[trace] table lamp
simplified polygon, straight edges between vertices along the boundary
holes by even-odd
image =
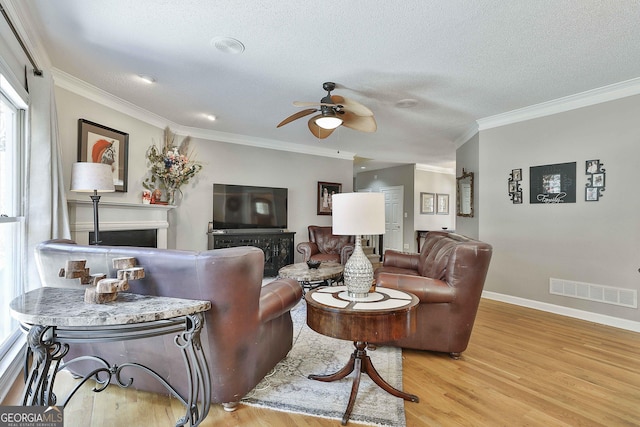
[[[373,266],[363,251],[361,244],[361,235],[374,235],[385,234],[385,207],[384,194],[380,193],[364,192],[360,193],[340,193],[332,196],[332,232],[336,235],[356,235],[356,243],[353,253],[344,266],[344,282],[347,289],[347,298],[353,300],[366,299],[373,282]]]
[[[96,245],[100,244],[99,235],[98,204],[100,199],[99,192],[114,192],[115,188],[113,182],[113,177],[110,165],[100,163],[80,162],[72,165],[70,190],[76,192],[92,192],[91,198],[93,202],[94,224],[94,242],[89,244]]]

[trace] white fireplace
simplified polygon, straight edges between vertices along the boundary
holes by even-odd
[[[100,231],[152,230],[157,230],[157,248],[167,248],[168,223],[168,212],[175,206],[152,204],[142,204],[100,201],[99,206],[99,225]],[[68,200],[71,238],[79,244],[89,244],[89,233],[94,231],[93,212],[93,205],[91,199],[85,200]]]

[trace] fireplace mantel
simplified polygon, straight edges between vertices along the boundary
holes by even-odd
[[[150,229],[157,229],[158,248],[167,248],[167,237],[169,224],[168,219],[168,211],[176,207],[171,205],[123,203],[121,202],[99,201],[99,226],[101,231],[141,230]],[[94,232],[93,211],[93,204],[91,199],[85,200],[68,200],[71,238],[80,244],[89,244],[89,232]]]

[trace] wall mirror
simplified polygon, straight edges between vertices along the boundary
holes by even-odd
[[[457,178],[457,216],[466,217],[474,217],[473,205],[474,197],[473,191],[474,185],[474,176],[473,172],[466,172],[463,167],[462,176]]]

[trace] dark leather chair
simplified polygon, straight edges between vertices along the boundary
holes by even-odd
[[[304,255],[304,261],[313,260],[317,260],[323,262],[331,261],[340,263],[344,265],[352,254],[355,247],[355,236],[339,235],[332,235],[332,226],[318,226],[313,225],[308,226],[309,242],[302,242],[297,245],[297,251]]]
[[[222,403],[226,410],[232,410],[293,347],[293,326],[290,311],[302,298],[302,288],[294,279],[277,279],[263,286],[264,252],[256,247],[243,247],[211,250],[203,252],[115,246],[85,246],[66,240],[43,242],[36,247],[36,261],[43,286],[82,287],[78,279],[71,280],[58,277],[58,272],[67,260],[85,259],[92,273],[105,273],[110,277],[117,276],[111,261],[117,257],[134,257],[145,270],[145,279],[130,281],[130,292],[142,294],[211,301],[212,308],[205,313],[205,323],[201,337],[210,370],[213,403]],[[171,335],[110,343],[71,344],[65,361],[87,354],[101,357],[111,363],[119,365],[125,362],[139,362],[151,368],[165,378],[185,396],[189,388],[183,358]],[[134,378],[132,388],[163,393],[168,391],[144,371],[131,369],[122,376]],[[69,369],[83,376],[96,367],[89,362],[82,361],[71,365]]]
[[[389,250],[385,251],[383,265],[375,271],[376,285],[410,292],[418,297],[420,302],[415,312],[417,319],[417,330],[405,338],[389,343],[399,347],[449,353],[456,360],[467,347],[475,319],[492,253],[491,245],[453,233],[432,231],[428,233],[420,253],[411,254]]]

